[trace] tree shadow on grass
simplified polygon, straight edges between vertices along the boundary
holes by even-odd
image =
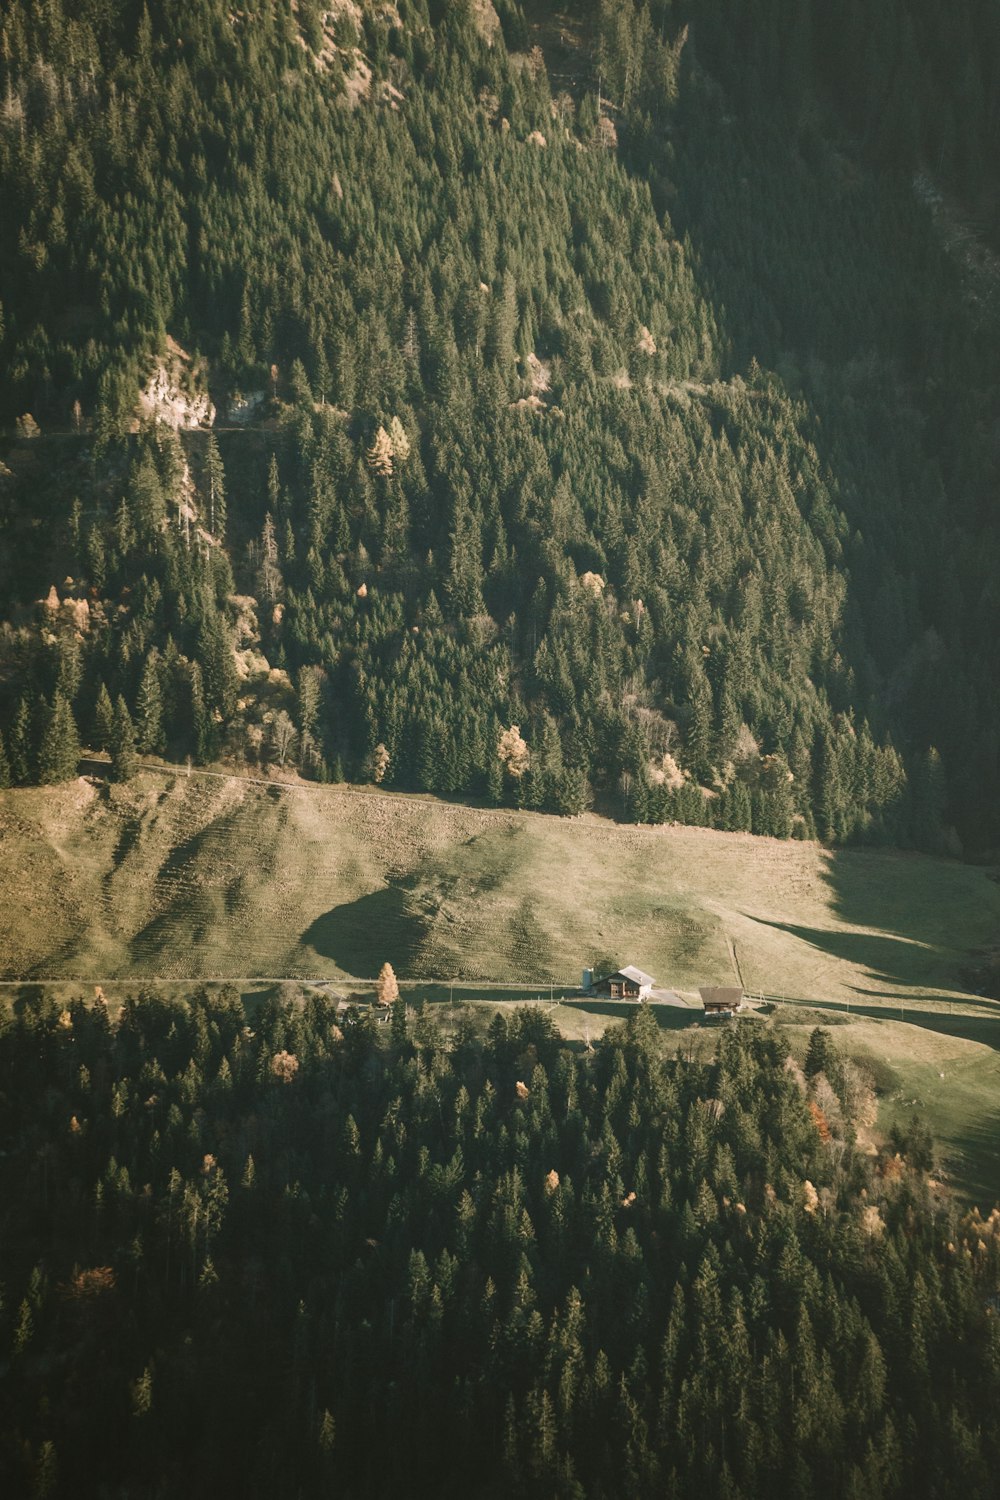
[[[651,1005],[648,1010],[662,1030],[684,1030],[696,1024],[702,1024],[704,1014],[696,1008],[689,1009],[671,1005]],[[586,999],[574,1000],[565,999],[560,1002],[563,1007],[591,1014],[605,1016],[624,1023],[635,1008],[625,1003],[618,1004],[595,1002]]]
[[[787,999],[782,1003],[797,1010],[802,1007],[802,1020],[811,1025],[820,1024],[826,1026],[861,1018],[884,1022],[901,1023],[990,1047],[993,1051],[1000,1051],[1000,1007],[995,1007],[992,1014],[971,1015],[936,1009],[910,1007],[899,995],[889,997],[889,1003],[878,1005],[851,1004],[841,1007],[839,1002],[827,1017],[822,1001]]]
[[[922,854],[878,849],[824,850],[822,877],[829,891],[831,915],[847,927],[867,929],[858,931],[801,926],[790,922],[756,920],[797,937],[833,957],[858,964],[875,983],[895,983],[914,987],[966,990],[975,984],[977,953],[996,942],[1000,929],[1000,887],[989,870]]]
[[[874,848],[851,848],[826,851],[824,876],[834,896],[836,913],[845,921],[905,934],[921,942],[949,938],[956,920],[1000,915],[1000,893],[993,872],[987,868],[924,853]]]
[[[970,996],[963,994],[958,998],[962,1013],[977,1015],[986,1020],[1000,1020],[1000,1004],[995,999]],[[862,998],[862,1004],[865,999],[884,1002],[880,1009],[884,1011],[885,1007],[898,1008],[902,1002],[905,1006],[910,1003],[905,993],[901,994],[899,990],[894,991],[865,988],[861,986],[852,985],[842,987]],[[851,1001],[851,1010],[855,1009],[855,1004]],[[943,1010],[939,1014],[946,1014]],[[948,1014],[954,1013],[950,1009]]]
[[[314,921],[301,935],[300,942],[334,963],[347,974],[360,977],[377,974],[383,963],[389,961],[401,976],[412,971],[419,951],[427,936],[427,925],[418,908],[410,889],[403,883],[393,883],[357,899],[332,908]]]
[[[952,955],[946,948],[911,937],[903,937],[885,933],[858,932],[810,927],[788,922],[772,921],[755,915],[752,919],[763,926],[787,933],[831,956],[864,968],[868,977],[874,981],[890,982],[921,987],[945,977]]]

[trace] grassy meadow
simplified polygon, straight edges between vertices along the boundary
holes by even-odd
[[[911,853],[839,850],[690,828],[621,826],[590,816],[572,820],[349,789],[271,786],[230,777],[146,772],[125,788],[83,779],[58,788],[0,793],[0,979],[48,981],[60,995],[101,983],[111,1001],[137,980],[180,994],[191,981],[236,981],[247,995],[283,980],[364,981],[389,959],[409,990],[435,1001],[554,998],[553,1018],[569,1038],[595,1040],[621,1009],[572,999],[582,968],[633,962],[691,998],[700,984],[742,983],[777,1000],[773,1022],[787,1028],[794,1049],[818,1020],[837,1025],[841,1045],[880,1064],[882,1125],[921,1109],[931,1122],[954,1184],[968,1196],[1000,1197],[1000,1005],[968,992],[967,967],[1000,933],[1000,887],[988,871]],[[700,1012],[663,1008],[660,1022],[680,1033]],[[707,1045],[710,1027],[683,1045]]]
[[[567,819],[338,788],[268,786],[231,777],[147,772],[124,788],[79,780],[62,787],[0,793],[0,978],[368,978],[388,958],[402,978],[575,987],[582,967],[634,962],[671,988],[741,980],[750,991],[872,1007],[976,1005],[961,977],[972,953],[995,941],[1000,925],[1000,887],[985,870],[893,851],[825,851],[818,846],[689,828],[620,826],[598,818]]]

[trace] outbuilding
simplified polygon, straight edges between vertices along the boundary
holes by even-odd
[[[705,1018],[730,1018],[742,1010],[744,1002],[744,991],[738,987],[702,987],[699,992],[704,1006]]]

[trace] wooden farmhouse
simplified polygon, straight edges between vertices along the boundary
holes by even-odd
[[[654,984],[654,979],[636,967],[631,965],[601,978],[595,978],[590,970],[584,970],[582,988],[588,995],[613,999],[639,1001],[648,999]]]
[[[744,1003],[744,991],[738,987],[702,987],[700,993],[704,1008],[705,1018],[729,1018],[741,1011]]]

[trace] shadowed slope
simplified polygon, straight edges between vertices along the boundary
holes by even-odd
[[[971,951],[992,940],[1000,923],[1000,889],[985,872],[951,862],[884,852],[829,853],[816,845],[674,827],[624,828],[592,817],[571,820],[329,788],[277,788],[224,777],[143,775],[127,787],[109,791],[82,781],[57,790],[5,793],[0,798],[0,971],[8,977],[219,977],[372,976],[387,958],[403,977],[576,985],[582,968],[604,958],[637,963],[664,985],[686,988],[741,979],[749,989],[807,999],[907,1005],[966,999],[960,973]]]

